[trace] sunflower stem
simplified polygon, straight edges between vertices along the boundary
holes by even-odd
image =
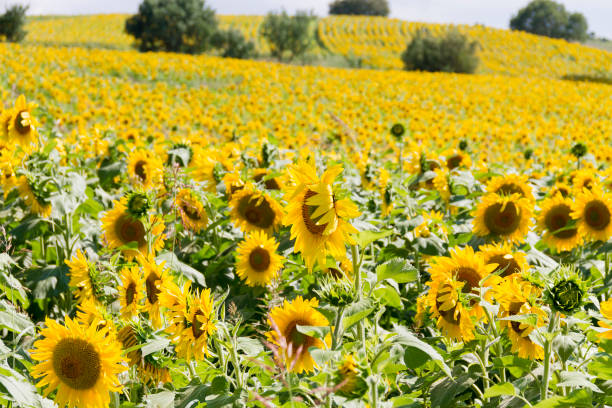
[[[351,245],[351,251],[353,267],[353,271],[355,278],[355,285],[356,297],[357,301],[360,301],[362,297],[362,284],[360,268],[361,264],[360,260],[358,256],[358,250],[356,245]],[[358,324],[358,330],[364,353],[364,355],[367,355],[366,346],[365,327],[362,319]]]
[[[495,339],[498,339],[496,344],[498,356],[501,358],[503,355],[503,347],[497,328],[496,323],[493,317],[488,309],[483,307],[486,316]],[[506,374],[505,369],[502,365],[501,370],[501,376],[502,382],[506,382]]]
[[[337,315],[335,321],[335,327],[333,328],[332,343],[332,350],[335,350],[341,343],[341,336],[339,339],[340,327],[342,324],[342,320],[344,312],[344,307],[339,307],[337,313]]]
[[[543,375],[541,385],[540,396],[541,400],[545,400],[547,397],[549,380],[550,375],[550,371],[552,348],[552,338],[546,337],[544,344],[544,360]],[[549,335],[555,331],[558,318],[558,312],[555,311],[550,320],[547,331]]]

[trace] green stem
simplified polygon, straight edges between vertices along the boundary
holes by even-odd
[[[541,400],[545,400],[547,396],[550,373],[551,358],[552,350],[552,340],[547,338],[544,343],[544,354],[545,352],[544,361],[543,376],[542,380],[540,396]],[[556,327],[556,323],[558,319],[558,312],[554,312],[550,320],[547,332],[550,333],[554,333]]]
[[[378,392],[377,381],[372,380],[371,378],[370,384],[371,382],[371,407],[373,408],[377,408],[378,398]]]
[[[332,341],[332,350],[335,350],[341,343],[341,338],[339,338],[340,327],[342,324],[342,320],[344,312],[344,307],[339,307],[337,313],[337,315],[335,321],[335,326],[333,330]]]
[[[235,338],[234,337],[232,344],[232,349],[230,355],[232,363],[234,367],[235,374],[238,387],[238,389],[242,389],[243,387],[241,371],[241,368],[239,362]]]
[[[362,282],[360,268],[360,264],[358,254],[357,245],[351,245],[351,250],[353,266],[353,271],[355,278],[355,285],[356,297],[357,301],[361,300],[362,296]],[[366,344],[365,327],[362,319],[358,324],[358,330],[364,353],[364,355],[367,355]]]
[[[489,310],[483,307],[490,327],[493,333],[494,339],[498,339],[497,340],[496,344],[498,357],[501,359],[503,355],[503,347],[495,321]],[[501,377],[503,383],[507,381],[505,369],[502,365],[501,372]]]
[[[415,266],[417,274],[416,278],[418,295],[420,295],[422,291],[421,273],[420,268],[420,262],[419,251],[415,249],[415,256],[414,254],[415,260]]]

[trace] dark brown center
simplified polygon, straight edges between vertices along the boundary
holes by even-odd
[[[160,276],[155,273],[156,272],[151,272],[148,276],[145,282],[147,298],[150,304],[154,304],[157,302],[159,293],[162,292],[158,288],[155,282],[160,279]]]
[[[610,212],[608,208],[603,201],[595,200],[590,202],[585,206],[584,213],[584,218],[589,227],[597,231],[603,230],[609,226],[611,218]]]
[[[71,388],[77,390],[87,390],[93,388],[97,382],[101,372],[101,365],[100,356],[91,343],[83,339],[69,338],[64,338],[57,343],[52,352],[52,360],[53,370],[60,380]]]
[[[249,263],[251,268],[259,272],[263,272],[263,271],[267,270],[270,265],[271,261],[269,252],[265,248],[258,247],[251,252],[249,256]]]
[[[318,193],[313,192],[312,190],[308,190],[305,195],[302,206],[302,214],[303,220],[307,228],[312,234],[317,235],[322,235],[326,228],[327,223],[319,225],[315,223],[319,220],[312,219],[312,214],[316,211],[318,207],[316,206],[307,205],[306,202],[309,198],[314,196]]]
[[[115,222],[115,231],[122,243],[127,244],[131,242],[137,242],[139,247],[143,247],[146,243],[145,238],[145,228],[141,221],[133,218],[126,214],[124,214]]]
[[[571,208],[565,204],[560,204],[553,207],[546,213],[544,222],[548,230],[557,238],[566,239],[574,237],[577,233],[577,229],[575,228],[564,229],[571,220]]]
[[[487,208],[484,215],[484,223],[491,232],[492,234],[501,235],[508,235],[517,230],[520,224],[520,220],[521,218],[518,209],[514,203],[508,202],[502,210],[502,203],[497,203],[492,205]]]
[[[146,162],[141,160],[136,163],[134,167],[134,171],[136,175],[140,178],[142,182],[146,181],[146,169],[145,171]]]

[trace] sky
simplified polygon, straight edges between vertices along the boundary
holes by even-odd
[[[389,0],[392,17],[413,21],[469,24],[478,23],[500,28],[507,28],[511,17],[519,9],[527,4],[529,0]],[[15,3],[30,4],[29,14],[85,14],[108,13],[135,13],[141,0],[0,0],[0,11],[6,5]],[[327,15],[329,0],[206,0],[207,4],[216,10],[218,14],[263,14],[283,7],[290,12],[300,9],[312,10],[319,16]],[[589,32],[593,31],[598,36],[612,39],[612,0],[560,0],[569,11],[581,11],[585,16],[589,24]]]

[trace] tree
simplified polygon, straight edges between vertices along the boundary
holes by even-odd
[[[310,29],[311,23],[314,19],[313,14],[299,10],[294,16],[289,16],[284,10],[280,13],[269,13],[262,24],[261,29],[261,34],[269,43],[272,56],[281,61],[285,60],[285,55],[289,54],[286,59],[290,61],[297,57],[304,55],[311,45],[313,41],[313,36]]]
[[[356,15],[379,16],[388,16],[390,12],[388,2],[387,0],[334,0],[329,6],[329,15]]]
[[[421,28],[415,35],[404,52],[401,57],[407,70],[416,70],[434,72],[443,71],[441,72],[471,73],[475,72],[479,62],[478,56],[476,54],[478,44],[474,41],[469,41],[467,37],[462,34],[456,29],[451,29],[442,37],[437,37],[430,33],[429,29]]]
[[[213,36],[211,41],[214,47],[220,49],[222,57],[242,59],[250,58],[256,56],[255,46],[252,41],[247,41],[242,33],[237,30],[231,29],[229,30],[218,30]]]
[[[25,23],[26,16],[25,15],[28,9],[28,6],[18,5],[14,5],[7,8],[4,14],[0,16],[0,37],[12,42],[19,42],[25,38],[26,32],[23,28]]]
[[[203,52],[210,48],[210,41],[212,36],[217,30],[217,23],[214,11],[204,5],[204,0],[145,0],[139,5],[138,13],[127,20],[125,27],[127,33],[135,37],[137,45],[140,51],[163,51],[180,52],[193,54]]]
[[[568,40],[583,41],[587,39],[588,24],[584,16],[580,13],[570,13],[566,10],[564,5],[555,2],[551,0],[533,0],[525,7],[519,10],[517,14],[510,20],[510,29],[524,31],[535,34],[555,38],[562,38]]]

